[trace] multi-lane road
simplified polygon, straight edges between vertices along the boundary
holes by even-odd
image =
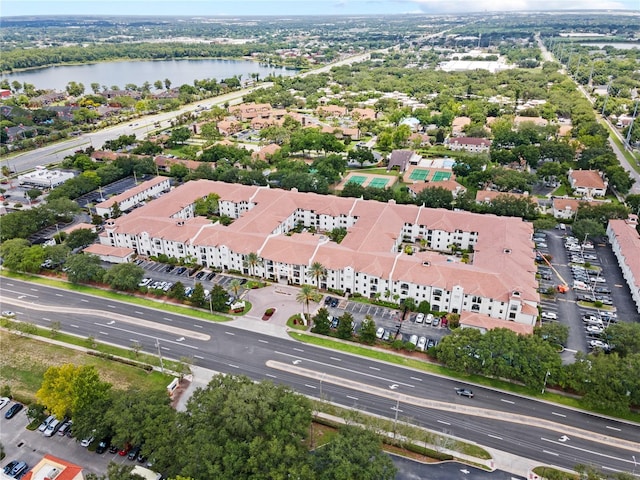
[[[18,319],[46,326],[59,321],[63,331],[129,348],[133,342],[139,342],[147,352],[157,354],[158,348],[166,358],[192,357],[198,366],[219,372],[246,375],[257,380],[267,379],[288,385],[302,393],[391,418],[399,411],[399,419],[536,461],[571,468],[577,464],[588,464],[611,471],[634,471],[633,455],[640,460],[640,426],[474,385],[474,399],[456,396],[455,388],[462,385],[458,381],[296,342],[284,336],[268,336],[235,327],[232,322],[220,324],[31,283],[6,278],[1,281],[2,310],[15,311]]]

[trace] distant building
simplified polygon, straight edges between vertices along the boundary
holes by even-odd
[[[445,144],[453,151],[459,151],[463,150],[472,153],[488,153],[491,146],[491,140],[485,138],[473,137],[459,137],[451,138],[451,137],[445,140]]]
[[[66,172],[58,170],[49,170],[44,167],[38,166],[35,171],[18,176],[18,180],[20,184],[42,188],[52,188],[62,184],[75,176],[72,172]]]
[[[452,131],[451,135],[454,137],[463,136],[463,129],[467,126],[471,125],[471,117],[455,117],[452,122]]]
[[[447,190],[451,191],[454,198],[463,193],[467,191],[466,187],[465,187],[454,180],[450,179],[448,180],[433,182],[424,182],[414,183],[407,186],[408,190],[412,197],[415,198],[421,192],[427,189],[432,188],[443,188]]]
[[[125,211],[146,200],[150,197],[153,197],[169,190],[171,186],[169,177],[155,177],[136,186],[118,195],[116,195],[96,205],[95,209],[97,214],[106,217],[111,217],[113,213],[113,207],[117,202],[121,211]]]
[[[133,249],[125,247],[116,247],[100,244],[94,244],[84,248],[83,252],[89,254],[96,255],[103,261],[110,263],[130,263],[136,252]]]
[[[415,165],[419,163],[422,157],[418,154],[410,150],[393,150],[390,156],[387,168],[388,171],[395,167],[398,167],[401,173],[405,172],[411,164]]]
[[[43,458],[29,471],[22,477],[22,480],[84,480],[82,467],[45,453]]]
[[[504,196],[516,199],[526,198],[530,198],[528,193],[519,194],[517,193],[494,191],[496,190],[479,190],[476,194],[476,204],[489,204],[493,202],[496,198],[500,196]]]

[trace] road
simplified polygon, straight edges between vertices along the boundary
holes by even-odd
[[[198,366],[222,373],[244,374],[256,380],[267,379],[290,386],[301,393],[390,418],[400,412],[399,419],[523,457],[570,468],[579,463],[595,465],[600,468],[629,471],[633,468],[632,455],[640,450],[640,426],[474,385],[475,398],[469,399],[454,394],[460,382],[446,378],[296,342],[288,338],[269,336],[235,327],[233,323],[219,324],[45,286],[9,279],[2,279],[2,310],[12,309],[19,319],[46,326],[58,320],[63,331],[129,348],[134,341],[140,343],[146,352],[157,354],[158,346],[165,357],[192,356]]]

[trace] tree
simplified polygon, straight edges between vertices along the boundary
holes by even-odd
[[[578,238],[582,240],[586,237],[590,238],[601,237],[606,235],[605,229],[603,225],[596,221],[591,219],[586,218],[584,219],[575,221],[572,227],[573,234]]]
[[[97,370],[94,366],[78,366],[71,364],[66,365],[49,367],[45,373],[41,387],[36,393],[36,397],[40,403],[46,406],[50,413],[59,418],[70,416],[95,400],[103,397],[108,394],[111,385],[100,380]]]
[[[107,467],[107,474],[99,476],[97,474],[89,473],[85,476],[86,480],[144,480],[144,477],[141,476],[132,472],[134,466],[125,464],[121,465],[111,462]]]
[[[134,291],[142,279],[145,273],[144,269],[137,265],[129,263],[123,263],[114,266],[107,270],[104,276],[104,281],[114,289],[128,291]]]
[[[319,309],[317,313],[313,318],[314,325],[311,330],[314,333],[325,335],[328,335],[330,332],[330,326],[329,313],[327,309],[323,307]]]
[[[171,287],[168,293],[168,296],[177,300],[183,301],[186,297],[184,284],[182,282],[178,281],[171,286]]]
[[[193,305],[197,307],[203,307],[206,301],[204,289],[202,283],[197,282],[194,287],[190,300]]]
[[[317,300],[319,296],[318,292],[310,285],[304,284],[300,289],[296,297],[296,301],[302,304],[307,307],[307,319],[310,314],[310,302]]]
[[[61,265],[66,262],[69,255],[70,250],[67,246],[63,244],[59,245],[52,245],[44,247],[45,253],[45,258],[51,261],[52,266],[57,266]]]
[[[174,163],[170,165],[170,170],[169,172],[170,176],[177,178],[179,181],[183,181],[185,177],[189,174],[189,169],[184,165],[180,163]]]
[[[350,425],[346,425],[341,427],[338,435],[327,445],[317,451],[314,457],[314,463],[318,480],[350,480],[356,478],[363,480],[393,480],[396,476],[396,469],[389,456],[382,451],[382,439],[374,432]]]
[[[555,322],[550,323],[545,323],[534,329],[534,334],[547,341],[555,345],[566,345],[569,331],[568,326]]]
[[[38,189],[28,189],[26,193],[30,201],[32,202],[40,196],[42,195],[42,191]]]
[[[376,325],[374,320],[370,315],[366,315],[363,321],[360,329],[359,334],[360,339],[363,343],[371,345],[375,343],[376,339]]]
[[[98,236],[95,232],[90,229],[77,229],[72,231],[65,240],[65,244],[71,249],[81,248],[91,244],[96,240]]]
[[[351,338],[353,333],[353,328],[354,320],[352,315],[350,312],[346,312],[340,317],[340,321],[337,328],[336,334],[338,338],[347,340]]]
[[[242,287],[242,286],[239,279],[235,278],[229,283],[229,287],[235,297],[237,298]]]
[[[250,275],[255,276],[255,269],[258,264],[259,266],[259,264],[261,260],[258,254],[254,252],[249,252],[245,257],[244,263],[249,269]]]
[[[606,340],[615,350],[621,358],[634,354],[640,354],[640,324],[634,323],[619,322],[608,327],[605,332]]]
[[[229,296],[226,290],[219,284],[215,284],[212,289],[210,295],[210,302],[211,306],[214,311],[224,312],[228,310],[228,306],[226,304],[229,299]]]
[[[65,264],[69,281],[75,284],[90,282],[94,281],[98,282],[101,281],[105,273],[105,271],[98,256],[86,254],[76,254],[68,257]]]
[[[9,270],[14,271],[21,271],[22,260],[26,251],[30,247],[30,243],[26,239],[18,238],[14,238],[3,242],[0,246],[0,254],[3,259],[3,266]]]
[[[74,81],[72,81],[67,84],[66,89],[69,95],[76,97],[82,96],[85,90],[85,86],[81,83],[78,83]]]
[[[314,278],[316,282],[316,287],[320,289],[320,280],[326,277],[327,272],[325,267],[319,262],[314,262],[309,268],[309,272],[312,278]]]
[[[180,127],[173,130],[168,141],[169,145],[176,145],[185,143],[189,139],[191,135],[190,130],[186,127]]]
[[[311,480],[313,477],[305,444],[308,435],[311,419],[311,408],[308,400],[285,387],[268,382],[254,383],[250,378],[218,374],[204,389],[198,389],[187,403],[186,411],[177,414],[175,435],[158,434],[176,452],[160,466],[170,476],[178,474],[195,478],[228,480],[244,478],[266,478]]]
[[[415,201],[416,205],[423,205],[429,208],[443,208],[451,210],[453,207],[453,196],[451,191],[441,187],[432,187],[430,188],[426,188],[417,194]]]

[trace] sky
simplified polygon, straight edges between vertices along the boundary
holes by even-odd
[[[544,2],[537,0],[340,0],[0,0],[0,17],[27,15],[167,15],[175,16],[184,15],[190,16],[197,15],[209,16],[268,15],[280,16],[295,15],[383,15],[417,13],[430,14],[453,13],[467,13],[487,11],[563,10],[616,9],[640,11],[640,0],[548,0]]]

